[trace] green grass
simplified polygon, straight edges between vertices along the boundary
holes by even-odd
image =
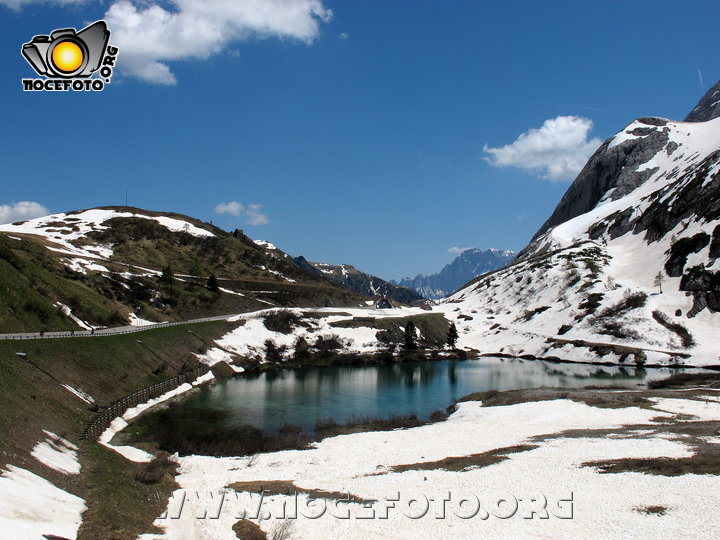
[[[213,341],[237,325],[223,321],[211,321],[158,328],[135,333],[87,338],[36,339],[30,340],[0,340],[0,368],[8,362],[18,364],[18,360],[14,353],[19,351],[27,353],[29,358],[64,383],[99,397],[100,403],[108,403],[129,393],[177,375],[183,366],[196,367],[197,360],[192,353],[205,350]]]
[[[65,267],[60,255],[47,249],[45,241],[29,235],[20,235],[23,239],[17,241],[0,232],[0,333],[52,331],[78,329],[77,325],[56,306],[57,302],[70,306],[75,316],[95,326],[120,326],[128,324],[126,316],[131,311],[146,319],[175,321],[268,308],[254,296],[280,306],[297,306],[356,305],[364,299],[358,295],[303,271],[284,258],[272,257],[248,239],[238,239],[226,233],[210,239],[198,239],[186,233],[173,233],[153,221],[145,219],[117,218],[107,222],[111,229],[90,234],[93,242],[115,244],[112,261],[102,262],[111,275],[77,273]],[[176,274],[200,274],[206,277],[175,279],[168,285],[153,276],[125,278],[121,274],[129,270],[127,263],[158,269],[170,264]],[[219,286],[243,292],[244,296],[216,293],[208,290],[206,276],[212,273],[220,279]],[[292,283],[270,275],[258,266],[264,266],[297,281]],[[273,291],[272,295],[254,291]]]
[[[115,325],[124,323],[122,305],[103,296],[77,279],[78,275],[67,270],[42,246],[33,242],[14,240],[0,233],[0,333],[12,332],[77,329],[77,326],[53,303],[60,302],[69,306],[77,316],[100,324]]]
[[[166,473],[158,483],[146,484],[136,479],[135,475],[140,465],[133,465],[117,453],[96,443],[82,443],[80,453],[85,470],[81,480],[83,491],[88,509],[83,515],[83,521],[78,533],[78,540],[93,539],[102,539],[106,540],[135,538],[142,533],[161,533],[152,524],[155,518],[161,515],[166,508],[170,494],[178,487],[170,473]]]

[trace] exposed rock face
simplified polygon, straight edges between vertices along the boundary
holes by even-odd
[[[703,266],[695,266],[686,272],[683,276],[680,283],[680,290],[691,292],[694,299],[694,304],[687,317],[692,317],[699,313],[706,307],[712,312],[716,312],[720,311],[720,272],[707,271]]]
[[[482,250],[478,249],[468,249],[460,254],[456,259],[446,266],[438,273],[427,276],[421,274],[413,278],[404,278],[399,285],[412,288],[425,297],[432,299],[439,299],[455,291],[479,275],[488,272],[504,267],[515,257],[516,253],[509,250],[502,251],[495,249]]]
[[[693,110],[688,114],[684,120],[686,122],[702,122],[714,119],[720,116],[720,81],[710,88],[710,89]]]
[[[518,257],[521,258],[534,251],[533,241],[554,227],[591,210],[603,199],[616,200],[626,195],[644,183],[656,171],[652,168],[637,170],[668,145],[667,119],[652,117],[643,117],[631,123],[619,134],[605,141],[590,159],[563,197],[551,216],[539,229],[527,247],[521,251]]]

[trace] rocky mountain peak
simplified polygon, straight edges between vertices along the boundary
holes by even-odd
[[[684,120],[686,122],[702,122],[714,119],[720,116],[720,82],[718,82],[709,90],[694,109],[688,114]]]
[[[530,244],[519,253],[521,258],[537,253],[543,236],[557,226],[592,210],[597,207],[599,203],[618,200],[632,192],[642,185],[658,171],[650,162],[662,152],[672,155],[680,145],[675,139],[680,140],[676,132],[682,131],[679,123],[657,117],[642,117],[632,122],[617,134],[607,140],[601,145],[578,175],[551,215],[535,234]],[[688,122],[705,122],[720,116],[720,83],[716,83],[702,99],[684,121]]]

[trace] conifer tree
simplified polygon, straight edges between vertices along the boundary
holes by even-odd
[[[207,288],[211,291],[215,293],[219,293],[220,292],[219,285],[217,279],[214,274],[211,274],[208,279],[207,284]]]
[[[164,285],[171,286],[173,282],[174,278],[174,274],[172,269],[170,265],[168,265],[163,268],[162,274],[160,280]]]
[[[413,350],[417,348],[417,331],[415,325],[413,321],[409,321],[406,325],[405,330],[405,347],[409,350]]]
[[[447,345],[453,349],[455,349],[458,337],[458,333],[457,328],[454,322],[450,324],[447,336]]]

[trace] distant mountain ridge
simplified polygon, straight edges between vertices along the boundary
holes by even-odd
[[[412,289],[386,281],[378,277],[361,271],[351,265],[334,265],[323,263],[307,261],[304,257],[300,256],[293,259],[296,265],[308,272],[321,276],[330,281],[357,293],[372,297],[386,297],[397,302],[408,304],[422,299],[422,296]]]
[[[462,252],[457,258],[443,268],[440,272],[427,276],[420,274],[413,278],[406,277],[399,282],[399,286],[411,288],[424,297],[430,299],[440,299],[452,293],[476,277],[484,273],[499,269],[507,265],[516,255],[515,251],[492,249],[483,250],[475,248],[471,248]]]

